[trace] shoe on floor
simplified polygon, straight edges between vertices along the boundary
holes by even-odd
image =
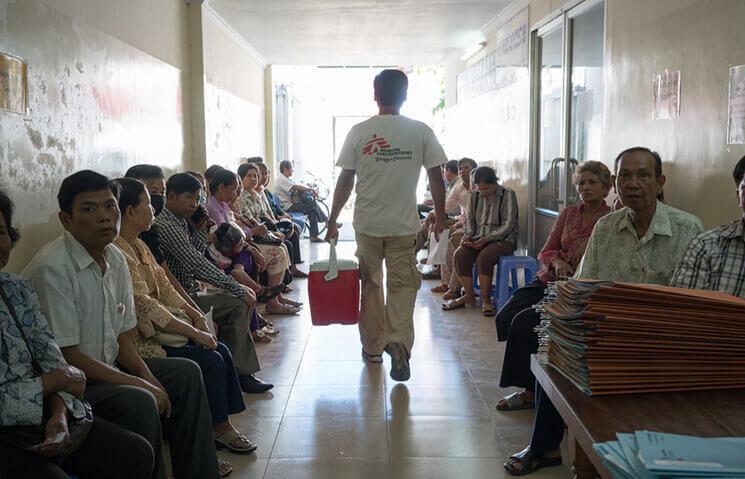
[[[382,363],[383,361],[382,355],[371,355],[362,350],[362,357],[365,362],[374,363]]]
[[[271,390],[274,386],[273,384],[267,383],[258,378],[255,375],[251,374],[249,375],[243,375],[239,376],[239,380],[242,391],[249,394],[260,394]]]
[[[397,381],[407,381],[410,377],[410,368],[409,359],[406,350],[402,344],[397,341],[386,346],[385,350],[391,357],[391,369],[390,374],[391,378]]]

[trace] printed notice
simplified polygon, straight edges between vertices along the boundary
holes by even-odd
[[[727,135],[727,143],[732,144],[745,144],[745,65],[730,67],[729,74],[728,120]]]
[[[5,53],[0,53],[0,108],[22,114],[26,114],[28,106],[28,93],[27,64],[19,58]]]
[[[681,76],[680,71],[676,71],[670,72],[666,70],[663,74],[656,75],[653,84],[653,101],[654,109],[653,116],[655,120],[675,118],[679,117],[680,111],[680,84]]]

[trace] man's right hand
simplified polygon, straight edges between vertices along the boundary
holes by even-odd
[[[245,293],[243,299],[243,300],[248,306],[252,306],[256,305],[257,300],[256,295],[256,293],[250,288],[244,285],[244,289]]]
[[[64,391],[69,393],[82,400],[86,385],[86,375],[79,369],[71,365],[67,365],[47,372],[44,376],[48,377],[52,382],[51,392]]]
[[[326,235],[324,241],[329,242],[338,238],[338,231],[337,224],[335,219],[329,219],[327,222],[327,226]]]

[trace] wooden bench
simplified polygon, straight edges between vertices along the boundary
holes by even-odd
[[[614,440],[616,432],[631,433],[637,430],[645,430],[710,437],[745,436],[745,390],[726,390],[695,392],[645,394],[590,397],[582,392],[554,369],[540,364],[534,354],[531,360],[531,369],[543,389],[565,421],[571,437],[575,440],[575,454],[573,471],[579,479],[600,477],[610,479],[611,475],[603,465],[601,458],[592,449],[592,443]]]

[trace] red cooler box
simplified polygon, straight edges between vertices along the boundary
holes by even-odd
[[[310,267],[308,287],[312,324],[318,326],[334,324],[357,324],[359,320],[360,304],[360,277],[357,263],[353,260],[337,260],[335,242],[330,245],[329,259],[315,262]]]

